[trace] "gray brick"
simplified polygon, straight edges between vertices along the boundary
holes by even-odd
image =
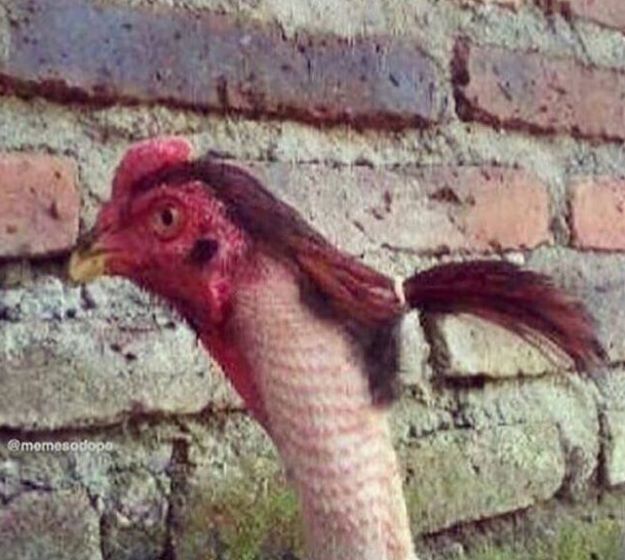
[[[625,410],[610,410],[603,413],[604,421],[604,425],[607,432],[607,440],[605,444],[605,473],[607,482],[611,487],[625,483]]]
[[[36,283],[31,289],[17,289],[0,292],[0,308],[9,319],[0,328],[0,425],[17,428],[53,429],[71,425],[100,424],[119,421],[129,415],[147,413],[196,413],[211,404],[217,407],[236,407],[240,404],[219,370],[214,366],[190,329],[154,300],[124,281],[108,279],[88,287],[89,299],[80,299],[78,288],[63,288],[59,280]]]
[[[40,492],[36,491],[24,493],[5,506],[0,506],[0,540],[3,560],[40,560],[44,558],[48,560],[102,560],[99,543],[99,520],[95,510],[91,507],[88,497],[83,491]]]
[[[580,298],[597,322],[597,330],[599,338],[607,352],[610,361],[621,362],[625,360],[625,306],[625,286],[623,282],[623,271],[625,267],[625,255],[579,252],[561,248],[537,250],[528,260],[527,267],[550,275],[556,284],[566,289],[572,294]]]
[[[461,430],[442,432],[419,441],[412,446],[401,451],[404,465],[409,469],[405,492],[415,534],[435,532],[462,522],[477,520],[525,508],[552,497],[562,484],[565,472],[565,464],[557,428],[552,424],[528,423],[522,426],[504,426],[476,432]]]
[[[346,40],[331,36],[301,36],[286,40],[277,27],[242,22],[214,13],[192,13],[182,10],[162,8],[150,9],[97,5],[85,0],[18,0],[8,9],[11,26],[8,54],[0,69],[5,84],[20,91],[35,92],[62,99],[110,101],[120,99],[145,102],[159,101],[202,109],[285,116],[310,121],[344,121],[391,127],[438,121],[446,104],[445,95],[437,86],[438,73],[432,61],[413,42],[387,37]]]

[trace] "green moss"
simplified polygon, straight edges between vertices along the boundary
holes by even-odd
[[[512,547],[498,548],[487,546],[483,547],[466,556],[467,560],[623,560],[625,555],[623,530],[616,521],[607,519],[592,523],[570,523],[562,527],[556,537],[552,541],[536,543],[529,547]]]
[[[622,560],[624,555],[623,544],[624,544],[622,528],[613,520],[604,520],[591,525],[587,524],[580,530],[581,523],[576,526],[569,526],[564,528],[561,533],[557,545],[558,560],[583,560],[587,559],[608,560]]]
[[[274,461],[256,460],[253,464],[245,464],[219,483],[211,476],[197,478],[188,490],[186,503],[180,505],[184,513],[177,536],[177,557],[183,559],[222,560],[265,560],[296,556],[303,559],[303,535],[296,497],[285,481]],[[491,542],[472,549],[461,557],[465,560],[625,560],[625,530],[615,519],[604,517],[593,523],[576,521],[570,516],[565,522],[556,516],[549,518],[554,522],[552,537],[538,537],[535,531],[523,532],[518,542],[513,541],[515,532],[511,531],[503,544],[496,545]],[[411,511],[427,510],[418,492],[408,492],[407,497]],[[544,530],[553,524],[540,525],[539,532],[544,535]],[[432,557],[439,558],[438,552]]]
[[[197,487],[195,495],[188,504],[183,540],[180,544],[182,558],[201,558],[208,560],[219,557],[229,560],[255,560],[279,557],[287,551],[299,555],[303,549],[303,539],[296,496],[273,466],[260,462],[230,477],[226,483],[216,487]]]
[[[293,492],[287,488],[269,483],[264,488],[256,489],[255,494],[237,494],[224,503],[229,521],[223,528],[221,535],[229,560],[255,560],[261,557],[263,551],[293,551],[301,548],[297,499]]]

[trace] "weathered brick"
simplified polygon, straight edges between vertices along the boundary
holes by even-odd
[[[625,305],[625,287],[623,283],[623,270],[625,270],[625,256],[618,254],[601,254],[575,251],[561,247],[535,251],[530,257],[527,264],[529,268],[548,274],[555,283],[581,299],[597,322],[597,330],[598,336],[608,355],[610,362],[622,362],[625,358]]]
[[[38,560],[45,558],[60,560],[102,560],[99,539],[99,519],[96,511],[92,508],[87,494],[83,491],[69,491],[47,492],[32,491],[22,494],[6,505],[0,505],[0,540],[3,560]]]
[[[577,375],[563,372],[558,375],[547,376],[538,381],[531,381],[520,379],[510,379],[504,383],[485,383],[477,390],[474,385],[454,390],[454,398],[457,402],[455,421],[478,431],[492,428],[494,424],[514,425],[537,424],[553,424],[558,426],[561,444],[568,466],[564,488],[571,494],[582,495],[592,482],[597,469],[600,449],[600,425],[596,386],[590,381],[584,380]]]
[[[167,530],[166,524],[168,508],[168,501],[166,495],[169,491],[167,480],[163,478],[157,479],[143,469],[135,472],[126,472],[117,477],[120,482],[119,486],[115,488],[114,495],[115,510],[106,512],[100,525],[103,557],[118,560],[130,560],[138,558],[153,560],[162,558],[166,546]]]
[[[603,460],[602,466],[605,482],[609,487],[625,484],[625,370],[620,367],[615,369],[599,372],[594,379],[601,394],[603,438],[603,452],[601,456]]]
[[[625,249],[625,180],[606,177],[589,177],[576,180],[571,186],[571,219],[573,239],[574,244],[579,247],[594,249],[617,250]]]
[[[399,341],[398,348],[398,358],[399,377],[402,384],[409,386],[415,386],[419,389],[426,390],[427,383],[433,374],[429,363],[430,349],[425,337],[423,329],[420,323],[419,313],[415,311],[405,315],[403,319],[400,323],[397,332]]]
[[[456,44],[453,69],[457,111],[463,120],[482,122],[493,125],[545,133],[568,133],[577,137],[616,140],[625,138],[625,110],[622,100],[625,95],[625,74],[621,71],[585,66],[572,59],[551,58],[538,53],[512,51],[497,47],[475,45],[464,40]]]
[[[80,200],[75,184],[76,176],[76,166],[68,159],[39,154],[15,153],[0,154],[0,257],[35,256],[50,254],[70,249],[77,238]]]
[[[520,169],[473,166],[414,168],[393,172],[358,166],[333,169],[326,166],[273,163],[266,165],[254,164],[250,167],[275,193],[295,206],[333,241],[351,252],[359,254],[368,249],[381,246],[414,252],[431,253],[445,253],[451,251],[466,251],[485,252],[502,249],[530,248],[549,241],[549,198],[545,185],[532,173]]]
[[[625,370],[621,367],[602,372],[595,376],[594,380],[601,394],[601,403],[606,410],[616,410],[625,411]]]
[[[606,26],[616,28],[625,28],[625,8],[620,0],[455,0],[464,5],[479,4],[493,4],[518,9],[525,6],[537,5],[549,14],[558,13],[567,18],[573,16],[591,20]]]
[[[192,333],[181,327],[162,332],[155,326],[131,326],[125,335],[113,329],[110,323],[100,321],[59,323],[31,322],[7,326],[0,335],[0,343],[11,351],[0,354],[0,379],[2,385],[0,425],[36,429],[54,429],[67,426],[115,423],[132,414],[185,413],[198,413],[210,403],[223,407],[227,402],[214,392],[224,382],[219,371],[209,367],[209,361],[198,346]]]
[[[360,38],[349,41],[332,36],[301,36],[286,40],[278,28],[249,22],[245,23],[214,13],[195,13],[174,9],[150,9],[96,5],[86,0],[20,0],[11,4],[8,14],[12,22],[8,55],[0,67],[5,84],[16,89],[73,99],[160,101],[203,109],[284,116],[316,121],[345,121],[384,126],[410,125],[439,120],[445,96],[437,87],[437,72],[433,63],[416,44],[396,38]]]
[[[539,3],[550,11],[554,11],[559,12],[566,16],[574,16],[588,19],[608,27],[625,30],[625,4],[620,0],[539,0]]]
[[[604,467],[607,482],[611,487],[625,483],[625,410],[608,410],[603,413],[604,425],[607,437],[605,444],[605,463]]]
[[[525,0],[456,0],[461,4],[465,5],[478,4],[493,4],[503,6],[517,10],[527,1]]]
[[[557,369],[557,365],[553,363],[541,352],[520,337],[490,323],[467,316],[446,315],[436,319],[433,323],[436,338],[440,341],[434,348],[435,361],[443,367],[444,374],[449,377],[461,377],[482,376],[490,378],[500,378],[520,376],[537,376]]]
[[[410,472],[405,490],[409,510],[413,524],[413,532],[417,534],[433,532],[464,522],[481,519],[525,508],[553,496],[562,484],[565,472],[565,462],[557,428],[553,424],[528,423],[521,426],[502,426],[480,431],[454,430],[418,440],[413,446],[401,449],[402,462]]]
[[[0,332],[0,426],[35,429],[55,429],[69,426],[113,423],[136,413],[195,414],[210,404],[217,408],[241,406],[221,372],[214,367],[192,331],[156,302],[124,281],[108,279],[89,286],[82,292],[77,288],[65,289],[58,279],[50,279],[27,289],[0,290],[0,314],[5,320]]]
[[[185,480],[185,503],[174,504],[171,513],[171,537],[176,559],[218,558],[225,547],[233,559],[243,557],[241,543],[246,541],[245,551],[250,557],[265,558],[283,558],[289,552],[300,558],[294,547],[300,525],[297,504],[293,491],[288,489],[280,472],[280,464],[274,447],[266,435],[255,422],[241,417],[231,416],[208,425],[196,425],[193,432],[194,440],[202,443],[189,447],[188,460],[194,467]],[[250,532],[250,526],[258,529]]]
[[[64,507],[76,508],[78,516],[95,516],[96,536],[101,539],[100,548],[105,559],[124,560],[138,559],[153,560],[162,558],[166,533],[166,515],[171,488],[169,475],[171,471],[172,441],[163,435],[152,437],[145,433],[141,439],[125,431],[115,434],[105,430],[99,432],[93,431],[80,433],[75,431],[51,434],[22,433],[18,436],[22,443],[84,443],[108,445],[106,451],[58,451],[8,450],[7,439],[0,439],[0,504],[4,504],[28,492],[27,496],[32,497],[30,490],[41,489],[55,504],[61,504],[57,511],[51,511],[49,516],[50,528],[42,523],[43,532],[53,531],[52,535],[42,535],[42,542],[32,549],[33,557],[51,559],[82,558],[68,541],[67,556],[59,555],[55,546],[50,543],[45,555],[40,554],[46,538],[72,538],[55,530],[55,522],[62,529]],[[92,550],[81,518],[68,518],[68,524],[78,520],[77,532],[85,549],[84,554],[91,560],[101,559],[99,555],[87,556]],[[30,515],[29,508],[34,504],[41,509],[48,509],[48,505],[37,499],[26,500],[11,511],[18,516]],[[81,507],[82,493],[70,494],[62,490],[78,487],[85,490],[91,503],[96,503],[97,512]],[[25,534],[19,539],[9,540],[17,549],[16,555],[20,558],[31,558],[23,551],[28,545]],[[3,533],[0,527],[0,540],[1,558],[5,560]],[[31,520],[37,523],[43,516],[38,515]],[[4,514],[0,505],[0,520]]]

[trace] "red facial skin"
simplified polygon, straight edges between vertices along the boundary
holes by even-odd
[[[405,311],[405,306],[399,302],[389,278],[344,256],[301,224],[297,216],[266,197],[254,198],[245,189],[236,191],[236,182],[229,183],[235,195],[245,195],[253,202],[241,218],[253,223],[255,215],[249,212],[261,212],[264,228],[251,229],[255,240],[228,218],[224,205],[203,183],[167,184],[141,190],[141,180],[190,160],[192,147],[180,138],[159,138],[133,146],[125,156],[116,173],[111,200],[102,210],[95,228],[95,240],[89,250],[97,274],[106,273],[124,276],[164,298],[187,318],[211,353],[219,362],[250,410],[264,423],[263,406],[249,368],[228,329],[228,317],[241,284],[261,281],[261,242],[270,245],[279,255],[287,247],[291,264],[342,312],[364,321],[396,321]],[[577,302],[552,286],[546,277],[507,264],[484,261],[474,263],[441,265],[408,278],[402,285],[408,306],[432,313],[471,313],[536,342],[563,348],[581,369],[602,361],[604,353],[595,336],[592,320]],[[192,259],[197,242],[202,240],[212,242],[209,258]],[[246,207],[235,202],[228,209],[236,211]],[[266,232],[273,227],[280,235],[273,237]]]
[[[126,277],[172,304],[193,326],[203,343],[218,361],[249,409],[261,423],[265,424],[261,401],[248,366],[232,343],[227,331],[227,318],[237,283],[252,274],[251,242],[247,235],[226,217],[223,204],[211,196],[205,186],[197,182],[176,186],[163,185],[142,193],[132,193],[129,186],[141,176],[159,167],[187,157],[188,145],[181,141],[174,158],[165,156],[150,144],[147,160],[141,144],[129,152],[120,166],[114,182],[112,199],[101,209],[94,231],[96,238],[95,249],[106,253],[106,270],[108,274]],[[190,258],[197,240],[210,240],[216,243],[216,251],[209,259],[199,262]],[[163,145],[171,152],[171,141]]]
[[[247,253],[249,242],[243,232],[226,219],[221,203],[211,198],[206,189],[198,182],[175,187],[161,186],[131,199],[113,199],[103,208],[96,226],[99,247],[110,255],[107,261],[107,273],[126,277],[173,302],[178,309],[196,325],[206,327],[219,325],[224,319],[232,291],[234,277],[241,272],[242,257]],[[196,242],[201,239],[217,242],[217,249],[210,261],[200,265],[189,258]]]

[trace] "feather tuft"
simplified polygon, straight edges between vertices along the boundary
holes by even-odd
[[[595,335],[594,322],[581,303],[553,285],[548,277],[519,267],[511,263],[483,260],[470,262],[445,264],[416,274],[405,281],[404,288],[407,300],[411,306],[431,313],[468,313],[496,324],[518,335],[544,351],[560,350],[569,356],[580,370],[589,369],[605,360],[605,353]]]

